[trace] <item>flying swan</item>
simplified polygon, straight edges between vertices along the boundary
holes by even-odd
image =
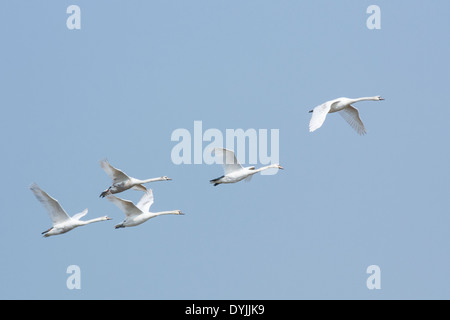
[[[153,213],[149,211],[151,206],[154,201],[153,193],[151,189],[147,190],[142,197],[136,205],[130,201],[122,199],[112,195],[108,195],[107,198],[124,212],[126,216],[125,220],[121,223],[115,226],[116,229],[120,228],[131,227],[139,225],[154,217],[167,214],[183,215],[182,210],[165,211]]]
[[[273,164],[257,169],[253,166],[249,167],[243,167],[237,160],[234,152],[223,148],[214,148],[215,157],[221,162],[218,163],[222,163],[224,171],[224,175],[215,179],[209,181],[216,186],[223,183],[235,183],[240,181],[244,179],[250,180],[253,175],[257,173],[268,169],[273,168],[284,169],[278,164]]]
[[[102,198],[109,194],[113,194],[122,192],[131,188],[137,190],[146,192],[147,190],[143,184],[151,182],[173,180],[165,176],[151,179],[141,180],[131,177],[127,175],[122,171],[111,166],[107,160],[100,161],[100,165],[112,180],[112,185],[107,189],[100,194]]]
[[[320,105],[309,111],[311,113],[313,113],[309,124],[309,131],[312,132],[316,130],[321,127],[325,120],[328,113],[338,112],[344,119],[358,134],[363,135],[367,132],[359,116],[358,110],[350,104],[362,101],[380,101],[384,99],[379,96],[375,96],[373,97],[365,97],[354,99],[346,98],[344,97],[328,101]]]
[[[53,223],[53,227],[41,233],[46,237],[62,234],[67,232],[77,227],[86,225],[92,223],[102,221],[110,220],[112,219],[106,216],[90,220],[84,221],[79,220],[88,213],[88,209],[84,210],[80,213],[75,214],[73,217],[69,217],[68,215],[61,206],[58,201],[50,196],[45,192],[36,184],[32,184],[30,188],[38,200],[44,207],[47,211]]]

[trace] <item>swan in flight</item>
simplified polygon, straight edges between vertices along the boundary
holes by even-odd
[[[223,148],[215,148],[214,151],[216,157],[222,156],[218,159],[220,159],[223,166],[224,171],[224,175],[215,179],[209,181],[216,186],[223,183],[235,183],[240,181],[244,179],[250,180],[253,175],[257,173],[268,169],[273,168],[284,169],[278,164],[273,164],[257,169],[253,166],[249,167],[243,167],[237,160],[234,152]]]
[[[311,133],[321,127],[325,120],[328,113],[338,112],[347,122],[358,134],[363,135],[367,132],[359,116],[358,110],[350,104],[362,101],[380,101],[385,100],[379,96],[375,96],[373,97],[365,97],[354,99],[346,98],[344,97],[328,101],[320,105],[309,111],[311,113],[313,113],[309,124],[309,129]]]
[[[154,201],[153,193],[151,189],[147,190],[142,197],[136,205],[130,201],[121,199],[117,197],[112,195],[108,195],[107,198],[124,212],[126,216],[125,220],[121,223],[115,226],[116,229],[120,228],[131,227],[139,225],[154,217],[167,214],[184,215],[180,210],[166,211],[159,212],[155,213],[149,212],[150,208]]]
[[[58,201],[50,196],[45,192],[36,184],[32,184],[30,188],[40,203],[44,206],[48,213],[53,223],[53,227],[41,233],[46,237],[62,234],[67,232],[77,227],[86,225],[92,223],[102,221],[110,220],[112,219],[106,216],[90,220],[84,221],[79,220],[88,213],[88,209],[84,210],[80,213],[75,214],[73,217],[69,217],[68,215],[61,206]]]
[[[141,180],[131,177],[127,175],[122,171],[111,166],[107,160],[100,161],[100,165],[112,180],[112,185],[107,189],[100,194],[102,198],[109,194],[113,194],[122,192],[131,188],[142,191],[146,192],[148,190],[142,185],[150,182],[173,180],[165,176],[151,179]]]

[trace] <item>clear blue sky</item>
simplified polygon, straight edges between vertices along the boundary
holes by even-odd
[[[205,1],[76,1],[2,1],[0,5],[0,107],[0,132],[2,176],[0,210],[0,298],[5,299],[337,299],[385,299],[450,298],[449,122],[448,87],[450,82],[449,1]],[[212,187],[208,181],[223,174],[220,165],[173,165],[170,155],[174,145],[169,137],[176,128],[193,130],[194,120],[202,120],[204,129],[280,129],[280,162],[286,169],[273,176],[255,176],[251,182]],[[111,182],[97,162],[104,158],[134,177],[145,178],[167,175],[174,181],[149,184],[156,196],[152,211],[182,209],[185,216],[161,216],[135,228],[115,230],[113,226],[125,218],[118,208],[98,196]],[[70,215],[89,209],[86,220],[107,214],[115,220],[81,227],[61,236],[42,238],[40,233],[51,226],[50,218],[27,187],[34,181],[59,201]],[[330,115],[321,129],[308,133],[309,110],[321,103],[341,96],[355,97],[378,95],[387,99],[383,102],[362,102],[357,105],[369,134],[359,137],[337,114]],[[374,264],[381,267],[381,290],[366,289],[366,268]],[[81,7],[81,30],[66,29],[67,7],[73,3]],[[381,8],[381,30],[368,30],[366,8],[373,3]],[[67,290],[67,266],[80,266],[82,290]],[[131,190],[118,195],[136,202],[142,193]]]

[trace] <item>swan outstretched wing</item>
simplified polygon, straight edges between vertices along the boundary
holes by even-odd
[[[88,213],[88,209],[87,209],[83,210],[83,211],[72,216],[72,219],[76,220],[80,220],[83,217]]]
[[[312,132],[316,130],[321,127],[325,120],[327,115],[331,108],[332,103],[328,102],[325,103],[316,107],[312,110],[312,116],[309,125],[309,131]]]
[[[136,185],[131,188],[134,190],[140,191],[147,192],[147,188],[144,185],[140,184],[138,185]]]
[[[153,194],[152,189],[147,190],[142,197],[136,205],[136,207],[142,211],[143,212],[149,212],[151,206],[154,202],[154,198]]]
[[[36,184],[31,184],[30,189],[38,200],[46,209],[54,225],[66,221],[71,219],[61,206],[58,201],[50,196],[44,191]]]
[[[223,166],[225,175],[227,175],[233,172],[243,169],[241,165],[237,160],[234,152],[223,148],[216,148],[215,147],[214,152],[216,159],[216,163],[222,164]]]
[[[126,181],[130,179],[124,172],[110,165],[108,161],[106,159],[100,161],[100,165],[104,171],[108,174],[108,176],[112,179],[113,183],[116,183]]]
[[[141,210],[134,205],[131,201],[122,199],[112,195],[108,195],[106,198],[113,203],[120,209],[124,212],[127,218],[136,216],[141,214],[142,212]]]
[[[362,122],[359,115],[358,109],[350,105],[339,112],[338,112],[344,119],[358,134],[362,135],[366,134],[366,130],[363,123]]]

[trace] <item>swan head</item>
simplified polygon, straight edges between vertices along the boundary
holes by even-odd
[[[160,178],[163,180],[166,181],[172,180],[172,179],[166,176],[164,176]]]
[[[248,167],[249,170],[255,170],[255,166],[250,166],[252,167]]]
[[[107,216],[105,216],[101,218],[103,219],[101,220],[108,221],[106,220],[111,220],[113,219]]]
[[[175,210],[175,214],[180,215],[184,215],[184,213],[180,210]]]
[[[277,164],[276,167],[279,169],[284,170],[284,169],[281,165]]]
[[[386,100],[380,96],[376,96],[376,98],[375,96],[376,100],[381,101]]]

